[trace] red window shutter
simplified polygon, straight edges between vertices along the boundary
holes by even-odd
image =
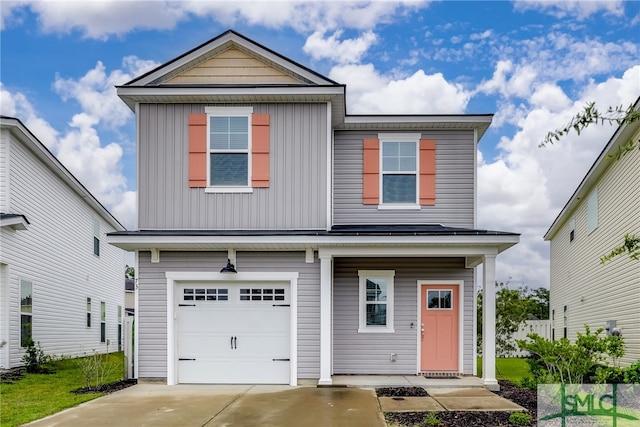
[[[435,205],[436,199],[436,183],[435,179],[436,173],[436,163],[435,159],[436,149],[436,141],[432,140],[420,139],[420,205]]]
[[[188,175],[189,187],[194,188],[202,188],[207,186],[206,180],[207,174],[206,170],[207,160],[207,128],[206,124],[207,118],[207,114],[189,114],[189,171]]]
[[[379,204],[379,150],[379,139],[363,139],[363,204]]]
[[[252,114],[252,187],[264,188],[269,187],[270,183],[270,118],[269,114]]]

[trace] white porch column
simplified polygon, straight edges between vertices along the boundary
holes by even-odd
[[[483,338],[482,342],[483,378],[484,385],[491,389],[499,387],[496,377],[495,360],[496,351],[495,330],[496,313],[495,272],[495,255],[484,255],[483,276]]]
[[[331,371],[332,349],[332,259],[331,255],[323,254],[319,254],[320,262],[320,377],[318,383],[320,385],[332,385]]]

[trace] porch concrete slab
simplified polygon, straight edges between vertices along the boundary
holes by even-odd
[[[523,407],[501,397],[493,395],[495,396],[471,396],[449,397],[435,397],[433,398],[448,411],[526,411]]]
[[[436,411],[444,411],[445,409],[434,399],[430,397],[403,397],[399,398],[387,397],[378,397],[381,407],[384,412],[413,412]]]
[[[426,387],[425,389],[430,396],[437,397],[499,397],[492,392],[484,388],[434,388]]]
[[[474,376],[465,376],[458,378],[427,378],[417,375],[334,375],[332,378],[334,386],[371,387],[410,387],[447,388],[476,387],[483,388],[482,379]]]
[[[63,427],[138,426],[143,427],[196,426],[200,427],[257,425],[271,427],[305,426],[309,427],[326,426],[384,427],[385,423],[374,389],[271,386],[176,385],[170,386],[155,384],[139,384],[69,409],[29,424],[30,427]]]

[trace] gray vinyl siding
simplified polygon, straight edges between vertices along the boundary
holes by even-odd
[[[139,228],[144,229],[326,229],[327,111],[326,104],[254,104],[254,113],[268,113],[270,117],[270,186],[266,188],[255,188],[251,194],[214,194],[188,187],[188,116],[192,113],[204,113],[206,104],[141,104],[138,116],[139,124]]]
[[[183,271],[198,272],[217,271],[227,263],[227,252],[160,252],[160,263],[151,264],[149,252],[140,252],[139,257],[139,310],[137,314],[139,332],[139,378],[167,378],[167,367],[166,282],[165,271]],[[320,333],[319,325],[320,313],[319,302],[320,265],[317,259],[312,263],[305,263],[305,252],[237,252],[236,267],[243,272],[298,272],[298,375],[299,379],[312,378],[319,378],[320,351],[319,347]]]
[[[473,365],[473,302],[473,269],[464,268],[464,258],[335,258],[334,263],[333,306],[333,374],[415,374],[417,370],[417,337],[419,320],[417,310],[417,280],[464,280],[464,343],[463,347],[464,357],[463,373],[472,375]],[[394,289],[394,333],[358,333],[359,319],[359,283],[358,270],[395,270]],[[397,362],[390,362],[390,353],[397,353]],[[411,328],[412,321],[416,327]]]
[[[378,138],[378,132],[358,132],[340,131],[335,133],[334,154],[334,193],[333,220],[336,225],[371,224],[429,224],[438,223],[448,226],[474,228],[474,193],[475,147],[473,131],[430,131],[422,133],[422,138],[436,140],[436,206],[422,206],[422,210],[378,210],[378,205],[366,205],[362,204],[363,180],[363,138]]]

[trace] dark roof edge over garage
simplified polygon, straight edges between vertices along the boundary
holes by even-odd
[[[330,231],[322,230],[215,230],[208,229],[188,230],[151,230],[121,231],[109,233],[110,236],[343,236],[376,235],[411,236],[411,235],[458,236],[519,236],[518,233],[450,227],[446,227],[438,224],[430,225],[376,225],[334,226]]]

